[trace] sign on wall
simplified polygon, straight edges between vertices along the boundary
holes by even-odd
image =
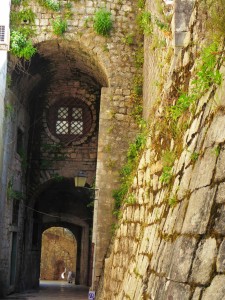
[[[94,300],[95,298],[95,292],[93,291],[89,291],[88,296],[88,300]]]

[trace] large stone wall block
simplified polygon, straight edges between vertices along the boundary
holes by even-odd
[[[189,300],[190,298],[191,293],[190,286],[183,284],[178,282],[168,281],[165,288],[165,292],[162,299],[175,300]]]
[[[222,115],[220,116],[214,117],[214,118],[210,127],[207,133],[204,145],[204,147],[210,147],[215,144],[223,143],[225,140],[225,120],[224,115]]]
[[[216,196],[216,202],[219,203],[225,203],[225,182],[219,184]]]
[[[214,229],[215,232],[224,236],[225,236],[225,205],[223,205],[219,208],[218,208],[217,212],[217,216],[215,220],[215,224]]]
[[[209,187],[205,187],[193,192],[189,200],[189,204],[187,210],[184,222],[182,229],[182,233],[200,234],[204,234],[206,231],[207,226],[210,218],[211,209],[213,204],[216,188],[217,187],[215,187],[211,189]]]
[[[173,254],[169,271],[168,276],[169,279],[181,282],[185,282],[187,281],[192,262],[195,249],[197,242],[196,238],[191,238],[183,236],[179,237],[178,237],[175,243],[173,250]]]
[[[217,246],[216,241],[214,238],[211,238],[201,241],[196,252],[195,258],[193,264],[191,276],[190,281],[195,283],[196,284],[200,284],[204,285],[210,282],[210,277],[213,271],[217,253]]]
[[[210,286],[207,288],[206,288],[205,292],[203,292],[202,300],[212,300],[210,299],[217,300],[223,300],[225,295],[225,275],[218,275],[213,278],[213,279]]]
[[[218,272],[224,273],[225,271],[225,240],[224,238],[220,246],[218,255],[216,265],[217,269],[217,273]]]
[[[200,126],[201,119],[203,112],[201,112],[199,116],[193,120],[193,121],[189,130],[189,134],[186,141],[188,142],[186,143],[190,143],[194,136],[199,130],[199,126]]]
[[[203,158],[198,158],[197,162],[196,162],[193,170],[192,177],[190,185],[191,190],[197,189],[205,186],[210,185],[217,158],[217,157],[215,153],[212,148],[208,148],[205,152]]]
[[[225,147],[222,147],[221,151],[220,149],[220,152],[217,163],[216,168],[215,180],[221,181],[221,180],[225,179]],[[221,131],[225,130],[225,129],[221,127],[220,129]],[[214,155],[216,156],[215,153]]]

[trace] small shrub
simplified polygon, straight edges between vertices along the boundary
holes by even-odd
[[[175,195],[171,197],[168,201],[168,202],[170,206],[175,206],[177,202],[177,196]]]
[[[221,150],[221,146],[219,145],[217,146],[213,149],[216,156],[217,158],[219,155]]]
[[[108,12],[108,11],[104,9],[101,9],[95,13],[94,18],[94,29],[96,32],[97,33],[104,36],[109,36],[111,30],[113,25],[111,16],[111,12]]]
[[[199,156],[199,153],[195,152],[192,153],[190,159],[191,157],[191,161],[195,162],[195,160],[196,162]]]
[[[66,30],[67,28],[67,21],[65,20],[61,20],[63,19],[59,18],[57,19],[52,22],[53,30],[54,34],[58,36],[62,36]]]
[[[19,58],[23,58],[26,60],[30,60],[31,58],[36,52],[37,51],[35,47],[33,46],[31,41],[27,39],[27,38],[25,35],[18,31],[13,30],[11,33],[11,47],[10,49],[11,53]]]

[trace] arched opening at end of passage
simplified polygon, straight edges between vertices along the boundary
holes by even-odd
[[[41,258],[40,267],[40,280],[61,281],[66,281],[69,283],[75,283],[75,277],[77,266],[77,242],[75,237],[73,233],[66,227],[53,226],[43,231],[42,236]]]

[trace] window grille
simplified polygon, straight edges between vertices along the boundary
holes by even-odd
[[[50,107],[47,116],[47,121],[49,129],[52,134],[57,137],[63,142],[67,143],[80,140],[86,135],[87,135],[91,128],[93,120],[91,109],[89,107],[85,102],[79,99],[65,99],[67,100],[60,101]]]

